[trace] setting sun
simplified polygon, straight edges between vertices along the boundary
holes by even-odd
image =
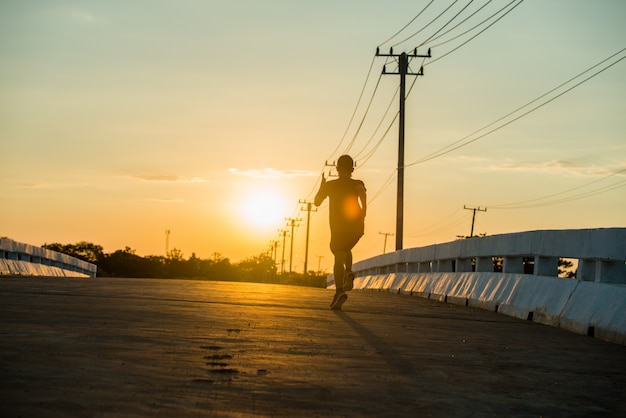
[[[283,222],[284,218],[287,214],[288,206],[285,199],[276,192],[269,189],[261,189],[253,192],[244,198],[240,211],[243,221],[249,226],[259,230],[269,231],[279,228]]]

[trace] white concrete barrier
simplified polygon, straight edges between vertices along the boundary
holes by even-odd
[[[384,290],[489,310],[511,316],[565,329],[616,343],[626,344],[626,228],[536,231],[477,238],[403,250],[378,256],[355,263],[355,290]],[[578,265],[575,279],[557,277],[558,261],[562,258],[573,259]],[[497,264],[502,271],[495,272]]]
[[[626,286],[589,282],[582,282],[577,280],[527,275],[466,273],[393,273],[382,275],[373,275],[360,277],[355,280],[355,290],[374,290],[413,295],[434,300],[489,310],[517,318],[524,319],[617,343],[626,344]]]
[[[4,238],[0,238],[0,275],[23,276],[79,277],[96,277],[97,266],[71,256],[46,249],[18,242]]]

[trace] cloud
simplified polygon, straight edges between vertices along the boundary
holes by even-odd
[[[92,13],[88,11],[76,9],[72,9],[68,11],[70,18],[82,24],[97,24],[105,22],[102,18],[96,16]]]
[[[231,174],[239,176],[261,179],[277,179],[284,178],[307,177],[316,176],[317,174],[310,171],[302,170],[282,170],[270,168],[241,170],[236,168],[229,168],[228,170]]]
[[[484,168],[491,171],[501,171],[508,170],[528,172],[558,172],[565,173],[576,176],[591,177],[624,174],[624,167],[611,167],[599,166],[595,164],[587,164],[564,160],[554,160],[539,162],[522,162],[514,161],[509,159],[501,162],[494,161]]]
[[[177,198],[150,198],[149,201],[163,203],[183,203],[184,201],[183,199]]]
[[[35,189],[39,189],[48,187],[48,184],[43,183],[39,182],[18,182],[14,183],[15,187],[20,188]]]
[[[134,175],[130,177],[143,181],[152,182],[182,183],[206,183],[210,180],[199,177],[190,177],[174,175],[165,175],[158,174],[154,175]]]
[[[535,163],[531,162],[512,162],[506,163],[501,165],[500,168],[504,169],[525,170],[529,170],[533,171],[538,170],[554,170],[564,169],[566,170],[583,168],[585,165],[568,161],[558,160],[548,161]]]

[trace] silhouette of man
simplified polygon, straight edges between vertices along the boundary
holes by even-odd
[[[351,178],[354,167],[353,159],[348,155],[342,155],[337,161],[336,165],[338,176],[336,180],[327,181],[322,173],[322,182],[314,200],[315,206],[320,206],[327,196],[330,202],[329,211],[329,219],[331,234],[330,249],[334,256],[334,266],[333,270],[335,281],[336,291],[331,305],[331,309],[339,309],[347,299],[346,291],[352,290],[354,275],[352,271],[352,249],[364,233],[364,219],[366,215],[366,189],[363,181]]]

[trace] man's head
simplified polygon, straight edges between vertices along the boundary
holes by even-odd
[[[343,175],[349,175],[353,172],[354,168],[354,163],[352,158],[348,155],[341,155],[337,161],[336,165],[337,171],[340,176]]]

